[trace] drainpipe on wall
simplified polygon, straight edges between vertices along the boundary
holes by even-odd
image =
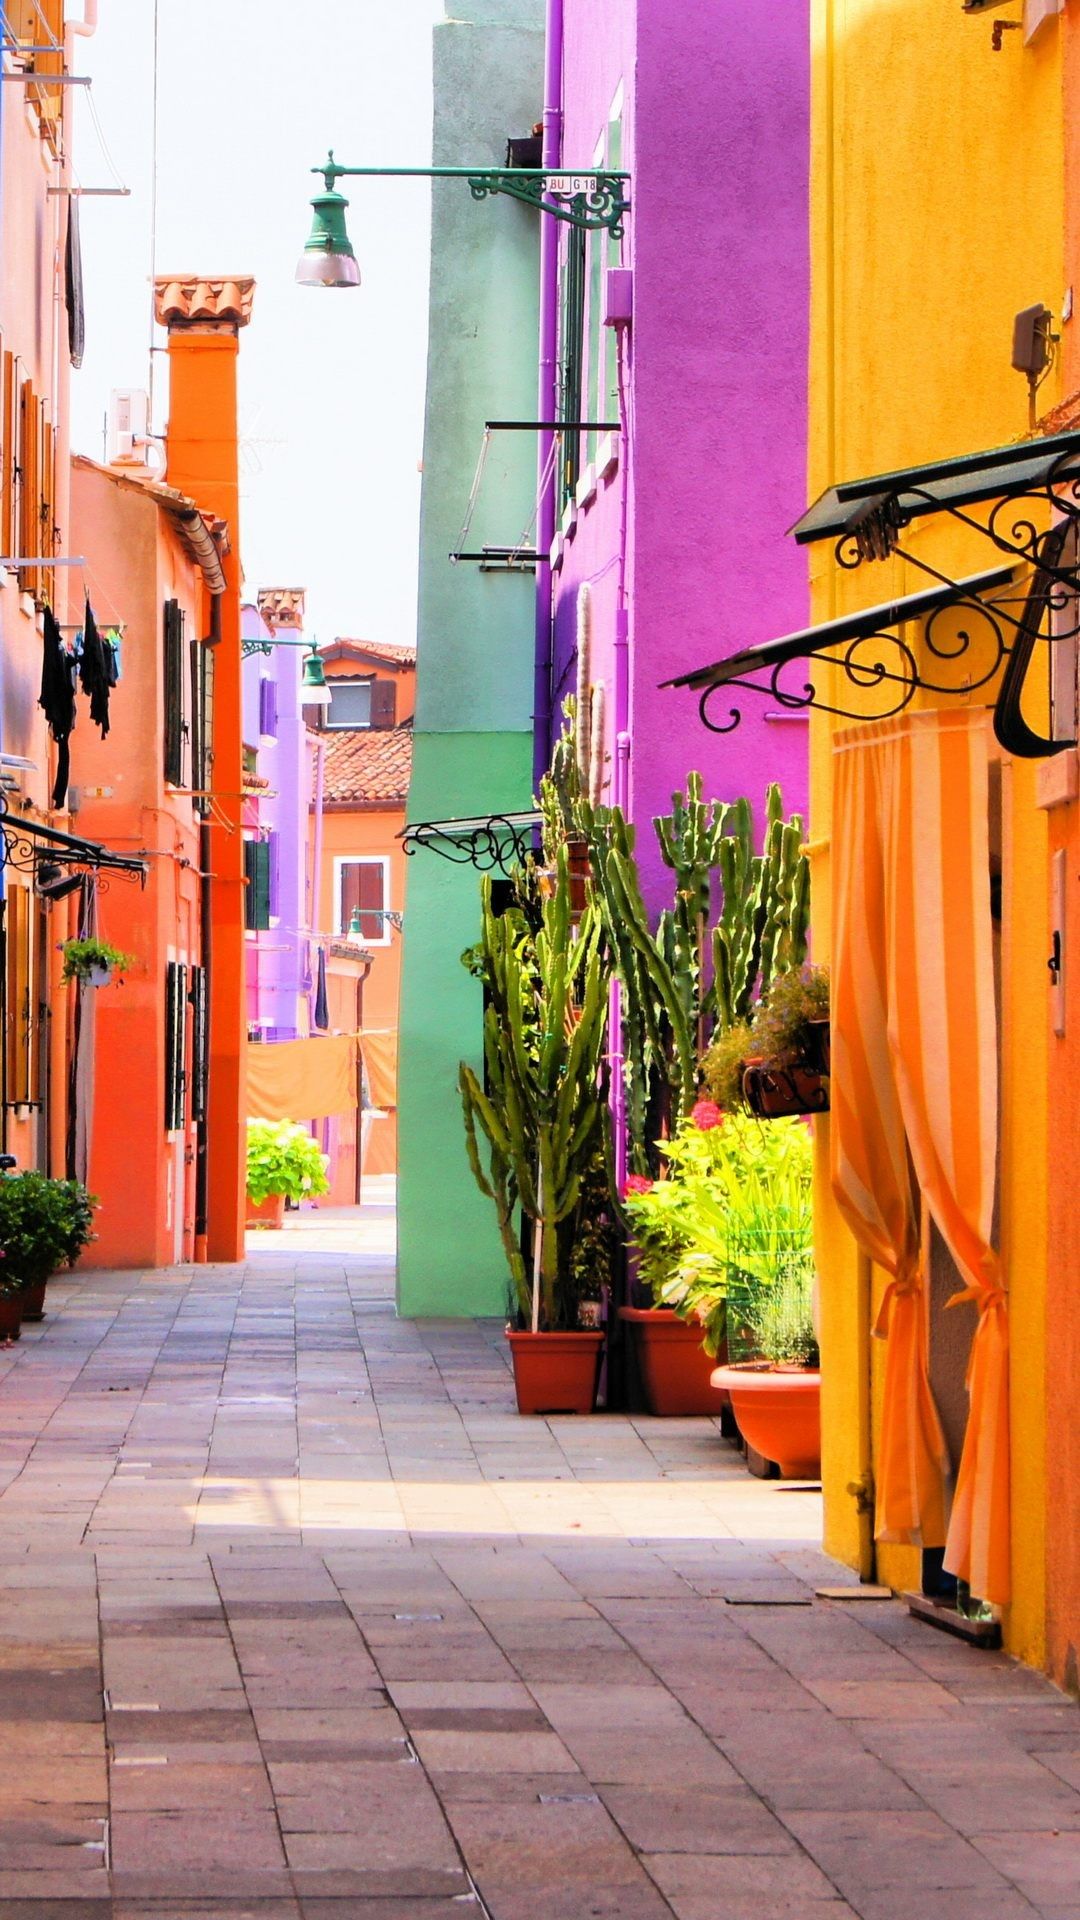
[[[554,461],[555,435],[547,431],[538,435],[538,475],[536,605],[534,703],[534,787],[547,769],[550,749],[552,695],[552,601],[550,549],[554,539],[557,478]],[[557,395],[558,276],[559,249],[557,222],[550,217],[540,218],[540,283],[538,420],[549,421],[556,419]],[[545,71],[542,152],[543,168],[558,168],[562,154],[562,79],[565,0],[547,0],[545,31]]]
[[[310,928],[313,944],[321,929],[321,904],[322,882],[321,868],[324,808],[324,779],[326,744],[320,737],[316,746],[316,767],[312,848],[312,870]],[[314,1000],[318,984],[313,984],[309,1017],[309,1030],[314,1030]],[[313,974],[313,983],[317,982],[317,967],[312,968],[309,959],[309,969]]]
[[[615,754],[613,802],[627,814],[629,809],[631,741],[630,724],[629,615],[627,580],[628,508],[630,485],[630,446],[627,367],[630,345],[628,329],[620,327],[617,340],[620,425],[619,473],[620,483],[620,509],[618,563],[613,669]],[[610,1015],[610,1065],[616,1185],[621,1189],[627,1174],[626,1090],[625,1086],[620,989],[617,981],[613,981]]]

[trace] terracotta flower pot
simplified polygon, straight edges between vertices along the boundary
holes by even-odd
[[[765,1458],[777,1463],[784,1478],[817,1479],[820,1474],[820,1372],[814,1369],[728,1366],[717,1367],[712,1374],[713,1387],[727,1389],[739,1429],[748,1445]]]
[[[246,1215],[248,1227],[263,1227],[281,1229],[284,1220],[286,1196],[282,1193],[269,1194],[264,1200],[256,1203],[248,1193]]]
[[[41,1322],[44,1317],[44,1307],[48,1275],[28,1284],[21,1293],[22,1322]]]
[[[540,1332],[506,1329],[511,1350],[519,1414],[588,1413],[593,1411],[603,1336],[601,1331]]]
[[[619,1308],[619,1317],[635,1328],[642,1377],[651,1415],[660,1417],[719,1416],[725,1396],[712,1385],[712,1375],[718,1361],[704,1351],[701,1328],[683,1320],[670,1308],[640,1308],[625,1306]]]
[[[0,1294],[0,1340],[15,1340],[19,1339],[23,1312],[23,1296],[20,1292],[10,1294]]]

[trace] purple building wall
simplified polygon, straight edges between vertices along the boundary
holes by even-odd
[[[733,694],[744,718],[739,729],[719,738],[701,726],[695,694],[657,689],[666,678],[808,623],[806,560],[783,535],[805,502],[808,325],[809,0],[763,6],[759,0],[564,0],[562,164],[591,167],[621,86],[621,164],[634,176],[620,262],[633,269],[633,321],[622,333],[626,430],[620,462],[572,511],[554,550],[554,716],[575,683],[576,601],[581,582],[590,582],[592,606],[591,680],[605,682],[606,746],[614,791],[615,655],[620,594],[629,614],[629,809],[636,823],[647,895],[658,904],[671,889],[648,824],[693,767],[702,770],[709,795],[730,800],[746,792],[760,808],[767,781],[778,778],[789,810],[806,809],[807,733],[805,719],[778,716],[762,696]],[[585,338],[597,335],[586,313]]]
[[[275,646],[269,654],[252,654],[243,662],[243,743],[257,751],[257,772],[269,781],[269,790],[245,804],[245,819],[271,838],[271,928],[248,936],[247,964],[248,1016],[268,1042],[302,1037],[307,1031],[303,992],[309,983],[306,890],[306,856],[309,802],[305,727],[300,701],[303,654],[299,630],[281,635],[288,644]],[[242,638],[246,641],[273,639],[273,634],[256,607],[246,604],[242,610]],[[261,731],[266,722],[274,724],[272,734]]]

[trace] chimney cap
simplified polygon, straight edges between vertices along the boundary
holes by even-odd
[[[157,277],[154,283],[155,321],[166,328],[214,325],[236,329],[247,325],[250,321],[255,285],[253,276],[234,276],[215,279],[175,275]]]
[[[304,621],[305,589],[268,588],[258,590],[256,598],[259,612],[270,629],[287,628],[302,629]]]

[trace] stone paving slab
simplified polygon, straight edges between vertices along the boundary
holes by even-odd
[[[392,1215],[383,1207],[334,1217],[323,1247],[317,1224],[259,1237],[243,1266],[75,1275],[51,1287],[48,1318],[0,1359],[0,1920],[646,1920],[924,1920],[1080,1920],[1080,1710],[1037,1676],[932,1632],[895,1603],[846,1604],[847,1575],[820,1554],[818,1492],[753,1480],[711,1420],[517,1418],[501,1329],[491,1323],[397,1322],[390,1293]]]

